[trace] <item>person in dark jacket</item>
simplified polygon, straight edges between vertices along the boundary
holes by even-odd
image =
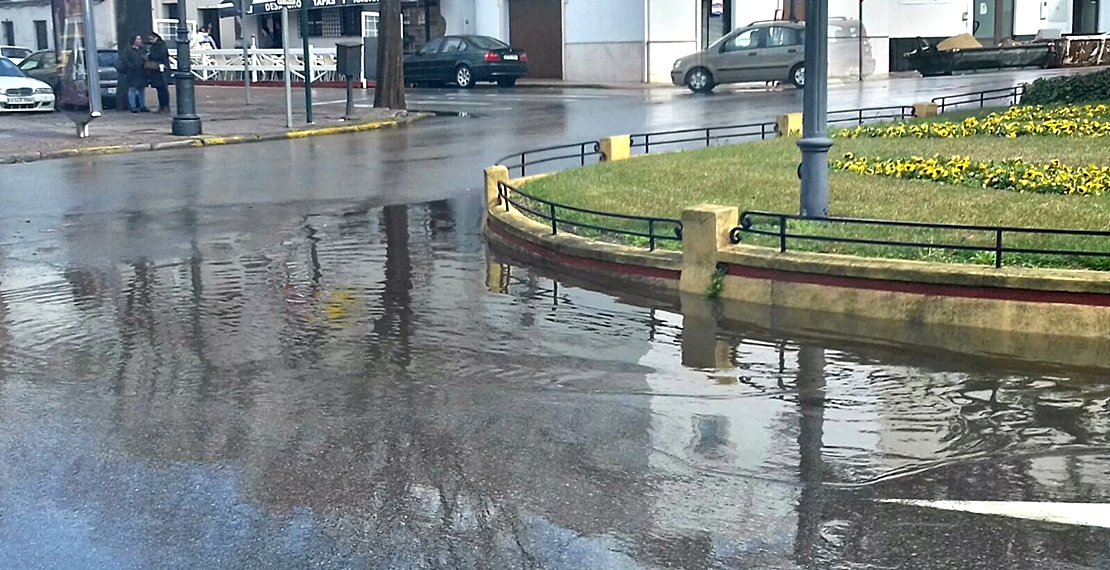
[[[128,87],[128,102],[132,113],[149,112],[145,104],[145,89],[148,81],[144,67],[143,44],[143,36],[135,36],[130,45],[122,50],[119,56],[120,70],[125,76]]]
[[[147,60],[158,65],[157,69],[148,69],[150,85],[156,90],[159,104],[158,113],[170,113],[170,101],[167,77],[169,70],[169,57],[167,45],[159,34],[152,32],[149,37],[150,49]]]

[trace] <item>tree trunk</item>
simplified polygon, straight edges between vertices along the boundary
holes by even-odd
[[[403,42],[401,26],[401,0],[381,0],[379,4],[380,10],[377,63],[377,75],[375,85],[375,94],[374,107],[401,110],[406,109],[403,67]]]

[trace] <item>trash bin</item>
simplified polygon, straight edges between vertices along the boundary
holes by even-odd
[[[363,67],[362,46],[361,42],[354,41],[352,42],[340,42],[336,44],[337,54],[337,73],[345,76],[350,79],[355,79],[361,77]]]

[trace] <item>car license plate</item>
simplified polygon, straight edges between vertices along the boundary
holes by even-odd
[[[117,91],[117,87],[106,87],[105,91],[107,95],[115,95]]]
[[[509,54],[509,55],[502,56],[505,61],[515,61],[519,60],[519,55]]]
[[[32,98],[10,97],[7,100],[8,104],[33,104],[34,102]]]

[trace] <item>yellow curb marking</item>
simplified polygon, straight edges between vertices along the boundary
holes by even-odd
[[[114,145],[112,146],[88,147],[76,149],[79,154],[86,155],[95,155],[116,154],[129,152],[133,150],[131,147],[122,145]]]
[[[295,139],[306,138],[312,136],[318,136],[375,130],[386,127],[393,127],[398,125],[397,121],[389,120],[354,125],[350,125],[312,129],[297,130],[286,133],[286,137],[290,139]]]

